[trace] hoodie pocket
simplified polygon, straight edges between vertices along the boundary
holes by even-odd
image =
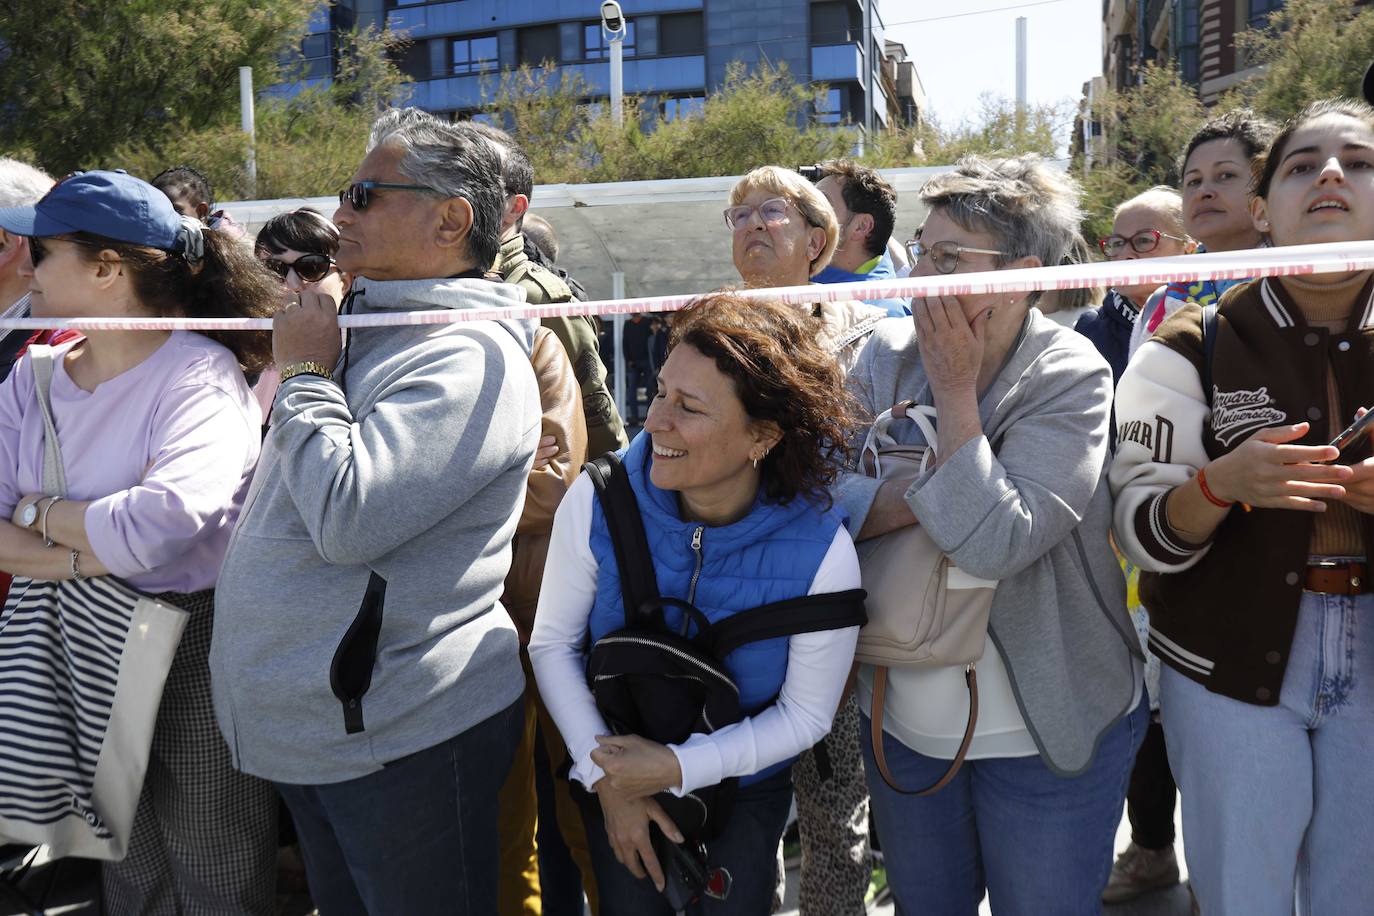
[[[332,692],[342,704],[346,732],[351,735],[364,731],[362,700],[370,687],[382,622],[387,582],[373,571],[370,576],[359,611],[343,637],[334,655],[330,669],[330,683]]]

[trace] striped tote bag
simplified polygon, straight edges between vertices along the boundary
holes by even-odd
[[[0,617],[0,841],[49,846],[53,855],[118,860],[125,855],[149,758],[149,750],[164,683],[189,615],[184,610],[146,596],[110,576],[51,582],[15,576]],[[45,422],[44,490],[53,495],[66,495],[66,485],[50,402],[52,356],[48,347],[34,347],[29,350]]]

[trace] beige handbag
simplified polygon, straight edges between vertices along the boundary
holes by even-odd
[[[869,621],[860,632],[855,660],[875,666],[872,688],[871,741],[879,772],[890,787],[904,794],[929,795],[944,787],[956,774],[967,754],[976,726],[979,703],[975,667],[985,648],[990,610],[997,583],[969,575],[955,566],[919,523],[857,543]],[[931,787],[916,791],[899,788],[890,772],[882,749],[883,719],[889,665],[933,667],[964,666],[969,695],[969,716],[963,740],[947,772]],[[867,476],[883,479],[923,474],[935,458],[935,408],[903,401],[879,416],[872,426],[861,454],[861,468]],[[889,432],[894,423],[915,422],[928,445],[900,445]]]

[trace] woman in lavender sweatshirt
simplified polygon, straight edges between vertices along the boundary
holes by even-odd
[[[188,331],[89,331],[84,338],[55,348],[51,400],[67,480],[66,500],[42,493],[44,428],[33,369],[26,356],[0,388],[0,519],[0,561],[0,569],[20,576],[53,580],[109,575],[188,610],[191,616],[168,677],[153,737],[151,756],[126,859],[103,867],[104,910],[115,914],[203,912],[271,913],[274,902],[275,807],[269,785],[234,772],[211,710],[208,664],[214,585],[258,453],[261,416],[243,375],[270,362],[270,340],[264,333],[225,333],[222,342]],[[34,207],[0,209],[0,228],[30,238],[33,267],[28,272],[34,317],[159,316],[267,316],[282,294],[273,276],[258,266],[247,246],[178,215],[159,190],[122,172],[85,172],[62,181]]]

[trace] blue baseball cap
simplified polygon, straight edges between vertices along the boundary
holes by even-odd
[[[61,181],[33,206],[0,208],[0,228],[21,236],[46,237],[78,232],[84,232],[110,239],[172,252],[185,252],[195,247],[189,236],[191,232],[166,196],[150,184],[123,171],[94,171],[75,173]]]

